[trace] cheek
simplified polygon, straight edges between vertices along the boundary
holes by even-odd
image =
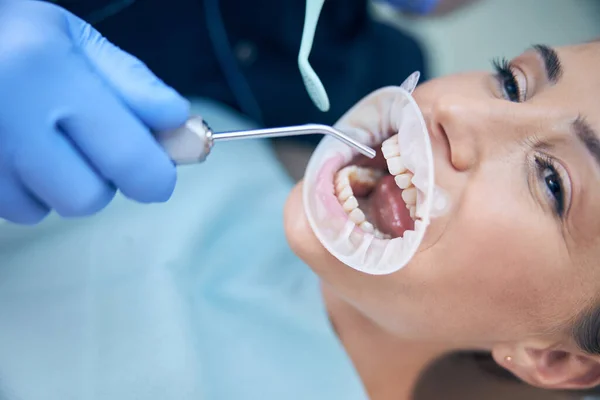
[[[502,176],[490,172],[485,176],[494,176],[495,180],[481,179],[470,182],[442,237],[436,244],[413,259],[410,265],[395,274],[386,276],[372,276],[360,273],[342,264],[324,249],[313,233],[304,214],[301,183],[294,188],[287,201],[284,215],[286,235],[292,250],[321,277],[334,291],[381,325],[401,335],[448,339],[472,343],[484,338],[488,341],[510,340],[553,327],[561,310],[572,310],[570,299],[558,295],[567,291],[560,288],[573,284],[569,274],[564,271],[557,261],[560,257],[550,249],[558,247],[549,233],[557,231],[550,218],[544,216],[526,196],[530,196],[523,184],[517,190],[513,173]],[[504,186],[512,190],[498,190]]]
[[[284,210],[284,225],[286,237],[289,244],[293,251],[302,259],[308,263],[308,259],[311,259],[315,254],[320,252],[320,244],[312,232],[304,212],[302,197],[303,182],[301,181],[292,190],[286,202]]]
[[[540,328],[550,320],[555,320],[555,314],[566,306],[558,298],[556,291],[569,276],[557,260],[561,258],[559,253],[553,250],[558,247],[556,226],[552,219],[542,213],[532,201],[525,183],[519,184],[514,178],[517,174],[507,172],[503,175],[487,173],[485,180],[474,178],[470,183],[457,210],[442,240],[433,248],[428,256],[437,260],[435,270],[422,270],[430,275],[424,278],[443,301],[438,312],[454,316],[446,322],[457,329],[468,320],[471,334],[494,337],[498,340],[510,339]]]
[[[339,268],[339,261],[332,256],[321,244],[313,233],[305,214],[302,194],[303,182],[299,182],[294,188],[287,199],[284,212],[284,224],[286,237],[291,248],[301,259],[320,275],[330,275],[332,270]]]

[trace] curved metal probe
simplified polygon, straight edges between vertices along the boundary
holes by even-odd
[[[304,125],[248,130],[225,132],[212,132],[212,142],[241,139],[258,138],[266,138],[283,137],[316,134],[320,134],[332,136],[357,150],[362,154],[372,159],[376,154],[375,150],[359,142],[340,131],[328,125],[314,124],[308,124]]]
[[[310,124],[295,126],[223,132],[213,132],[205,120],[199,116],[192,116],[183,125],[175,129],[161,132],[155,132],[155,136],[159,144],[167,153],[173,162],[177,165],[195,164],[204,162],[210,153],[215,142],[220,141],[237,140],[257,138],[268,138],[315,134],[322,134],[334,137],[355,149],[369,158],[374,158],[376,154],[375,150],[359,142],[340,131],[330,126],[318,124]]]

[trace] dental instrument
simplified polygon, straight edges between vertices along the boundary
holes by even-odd
[[[324,112],[328,111],[330,107],[330,102],[325,87],[316,73],[310,64],[309,60],[309,56],[312,49],[314,38],[319,17],[325,0],[306,0],[305,19],[300,48],[298,56],[298,64],[305,87],[311,99],[320,111]]]
[[[243,139],[253,139],[283,137],[313,134],[321,134],[333,137],[350,146],[362,154],[372,159],[376,154],[375,150],[359,142],[341,131],[327,125],[315,124],[248,130],[224,132],[214,132],[201,116],[193,116],[178,128],[172,130],[159,132],[155,135],[158,142],[165,150],[176,165],[184,165],[204,162],[211,151],[215,142]]]

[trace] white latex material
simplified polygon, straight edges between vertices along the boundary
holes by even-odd
[[[401,156],[406,165],[414,174],[412,181],[417,189],[417,218],[414,231],[406,231],[403,237],[390,240],[379,239],[359,229],[344,213],[334,193],[334,174],[347,163],[357,154],[347,147],[327,137],[320,143],[309,162],[305,176],[304,201],[308,220],[315,234],[326,249],[340,261],[357,270],[370,274],[379,275],[392,273],[406,266],[419,248],[434,211],[434,216],[443,214],[449,202],[441,189],[435,186],[432,148],[426,124],[418,106],[411,94],[417,84],[420,75],[416,71],[399,87],[384,88],[366,97],[341,118],[335,127],[373,147],[397,132]],[[433,211],[434,203],[439,207]]]
[[[312,47],[315,33],[321,11],[325,0],[306,0],[305,18],[301,43],[298,58],[298,63],[305,87],[311,99],[317,108],[324,112],[329,111],[330,105],[328,96],[323,84],[309,62],[309,57]]]

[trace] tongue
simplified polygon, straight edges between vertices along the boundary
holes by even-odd
[[[406,207],[401,195],[402,191],[396,184],[393,176],[387,174],[377,182],[370,199],[370,210],[369,215],[376,227],[383,233],[391,235],[393,237],[402,237],[405,231],[414,229],[414,222],[410,216],[410,212]]]

